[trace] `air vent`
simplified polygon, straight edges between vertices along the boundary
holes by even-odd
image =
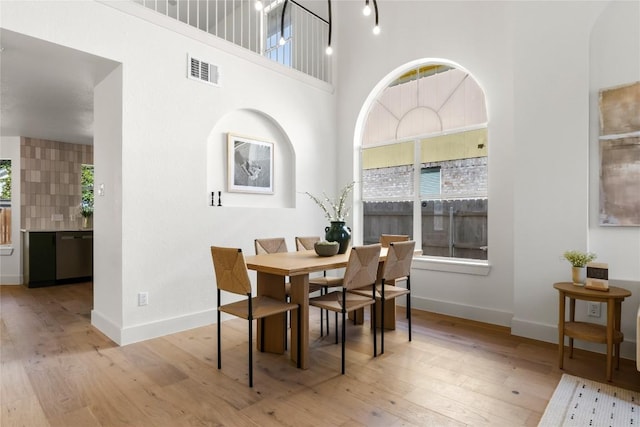
[[[219,87],[219,77],[218,68],[216,65],[208,63],[192,57],[188,55],[188,78],[211,84]]]

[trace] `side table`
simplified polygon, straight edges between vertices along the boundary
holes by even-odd
[[[606,371],[607,382],[612,380],[612,365],[615,345],[616,368],[619,368],[619,360],[620,344],[624,338],[623,334],[620,330],[621,322],[621,303],[627,297],[631,296],[631,292],[620,287],[610,286],[608,291],[600,291],[587,289],[569,282],[558,282],[553,285],[559,292],[559,319],[558,323],[559,343],[559,368],[563,369],[564,349],[564,337],[569,336],[569,358],[573,358],[573,340],[576,339],[606,344],[606,358],[607,362]],[[607,303],[607,317],[606,326],[588,322],[575,322],[575,299],[581,300]],[[569,297],[569,320],[566,322],[565,301]]]

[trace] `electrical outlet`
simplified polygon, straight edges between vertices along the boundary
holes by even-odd
[[[601,313],[601,306],[599,302],[587,302],[587,307],[588,311],[587,312],[588,316],[593,317],[600,317]]]
[[[138,295],[138,306],[144,306],[148,304],[148,292],[140,292]]]

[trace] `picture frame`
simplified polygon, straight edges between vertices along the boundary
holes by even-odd
[[[236,192],[266,194],[274,194],[274,144],[271,142],[260,140],[256,138],[229,133],[227,142],[228,160],[228,192]]]

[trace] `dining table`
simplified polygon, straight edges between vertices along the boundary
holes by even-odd
[[[300,315],[300,323],[294,313],[291,317],[291,341],[290,356],[292,361],[297,364],[298,350],[300,345],[300,369],[309,369],[309,276],[313,273],[345,268],[349,262],[350,248],[344,253],[326,257],[317,255],[314,250],[263,254],[246,256],[245,261],[248,269],[257,271],[257,294],[267,296],[285,301],[285,282],[288,278],[290,285],[290,301],[299,305]],[[280,314],[265,318],[264,329],[258,324],[258,336],[257,343],[259,351],[282,354],[285,350],[286,314]],[[388,249],[382,247],[380,257],[380,271]],[[298,329],[300,329],[300,341],[298,342]]]

